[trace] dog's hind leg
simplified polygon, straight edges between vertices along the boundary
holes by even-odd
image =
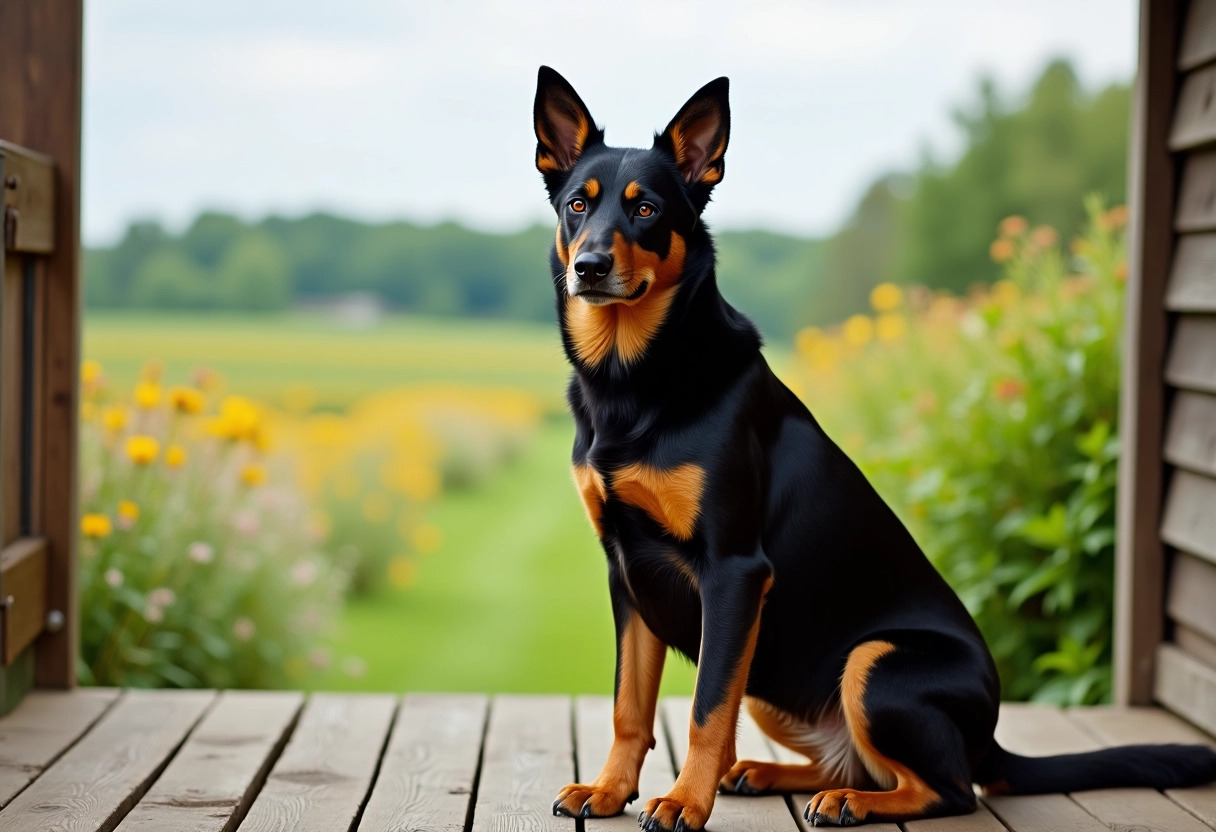
[[[935,644],[900,645],[884,639],[858,644],[849,655],[841,681],[840,701],[854,747],[870,776],[884,791],[835,788],[819,791],[806,807],[805,816],[813,826],[850,826],[870,820],[903,821],[922,817],[970,812],[975,808],[964,727],[958,720],[973,718],[979,734],[988,693],[973,682],[980,676],[965,660],[957,661],[945,639]],[[950,702],[949,713],[942,705]]]
[[[732,767],[720,784],[720,792],[736,794],[762,794],[772,792],[811,792],[867,783],[868,777],[853,747],[846,723],[838,708],[813,721],[805,720],[755,697],[746,697],[744,701],[753,720],[771,740],[809,759],[804,763],[776,763],[768,761],[740,760]]]

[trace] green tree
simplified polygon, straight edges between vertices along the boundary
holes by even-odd
[[[224,254],[217,269],[218,296],[227,308],[254,311],[270,311],[286,308],[291,296],[291,287],[287,261],[275,240],[265,233],[252,231],[242,234]]]
[[[141,263],[135,272],[130,291],[130,304],[137,307],[167,309],[188,309],[205,308],[213,305],[214,294],[208,282],[206,274],[180,252],[170,249],[164,249],[153,254]]]

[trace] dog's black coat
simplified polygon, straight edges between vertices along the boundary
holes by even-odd
[[[567,396],[576,424],[573,463],[603,479],[598,522],[618,629],[618,701],[622,695],[623,633],[636,615],[658,640],[699,663],[692,735],[721,714],[737,714],[739,692],[731,681],[744,673],[747,695],[809,725],[842,708],[842,678],[852,653],[867,642],[891,646],[863,669],[857,712],[865,725],[850,724],[855,747],[871,746],[870,758],[897,762],[928,787],[892,814],[891,804],[877,803],[867,816],[886,820],[973,810],[972,782],[1015,793],[1076,790],[1119,785],[1173,787],[1216,778],[1216,754],[1200,747],[1146,746],[1035,760],[1007,753],[993,739],[1000,693],[995,665],[971,617],[889,507],[801,403],[769,370],[755,326],[723,299],[716,284],[714,243],[700,216],[723,172],[729,121],[726,79],[706,85],[648,150],[608,148],[577,93],[554,71],[541,68],[536,105],[538,162],[560,223],[550,259],[565,350],[574,368]],[[661,268],[681,245],[684,254],[659,323],[641,351],[616,348],[589,357],[574,319],[585,299],[570,293],[595,285],[599,271],[570,276],[578,263],[637,262],[649,255]],[[691,535],[681,536],[645,505],[619,497],[613,474],[635,463],[663,473],[689,466],[704,472]],[[651,801],[641,820],[648,829],[695,828],[705,822],[704,785],[691,775],[667,799]],[[865,792],[829,809],[813,800],[812,822],[848,824],[867,817]],[[559,798],[554,811],[587,815],[621,808],[588,785],[575,805]],[[641,272],[624,277],[619,292],[653,294]],[[715,786],[733,760],[733,747],[725,751],[719,772],[698,775]],[[676,145],[691,132],[701,138],[690,154]],[[760,616],[750,660],[749,629]],[[868,777],[849,788],[874,788]]]

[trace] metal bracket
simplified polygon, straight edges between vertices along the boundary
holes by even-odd
[[[0,140],[0,168],[3,172],[0,190],[3,195],[4,219],[4,249],[13,252],[44,254],[52,252],[54,247],[54,166],[51,158],[43,154]]]

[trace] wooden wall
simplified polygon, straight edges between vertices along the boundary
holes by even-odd
[[[1123,407],[1124,458],[1121,473],[1119,564],[1119,629],[1117,635],[1117,699],[1138,705],[1155,699],[1208,730],[1216,732],[1216,0],[1146,0],[1142,3],[1140,72],[1138,78],[1132,161],[1132,229]]]

